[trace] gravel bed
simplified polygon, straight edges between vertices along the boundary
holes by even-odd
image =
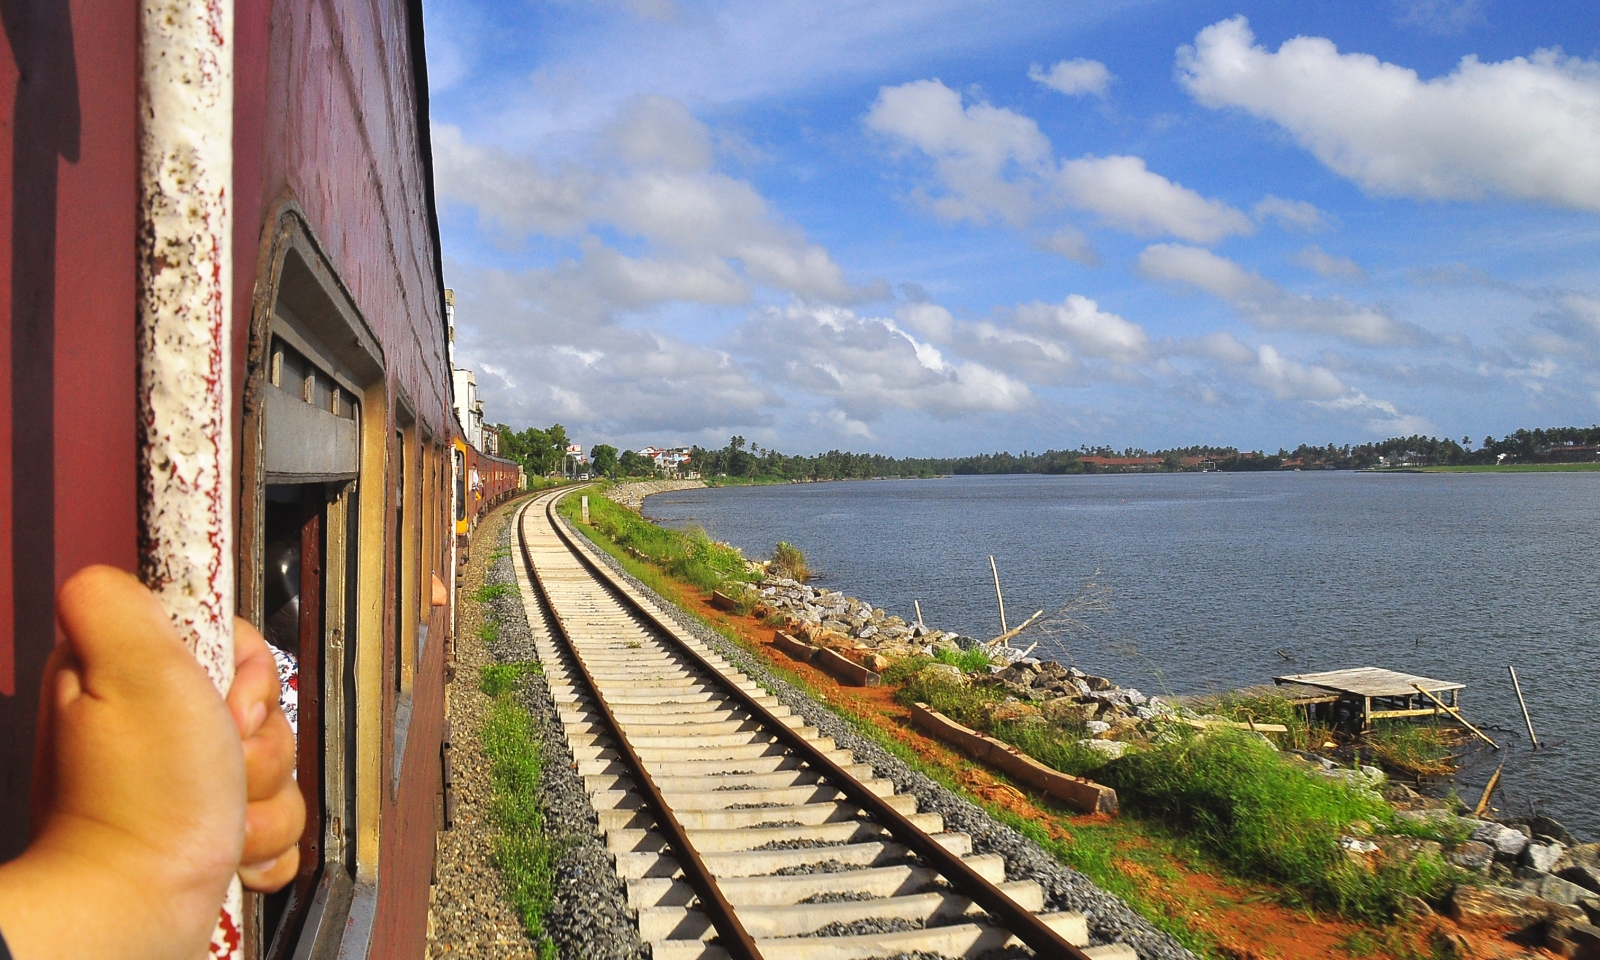
[[[1091,880],[1060,862],[1022,834],[997,821],[980,808],[909,767],[878,744],[859,735],[847,721],[771,673],[753,656],[694,619],[632,576],[607,554],[599,552],[599,558],[654,601],[689,632],[702,640],[736,668],[752,678],[836,744],[872,766],[878,776],[892,780],[898,792],[915,794],[921,811],[941,814],[947,829],[970,834],[976,853],[998,853],[1006,859],[1008,880],[1034,879],[1043,886],[1047,910],[1084,913],[1093,944],[1123,943],[1133,948],[1143,960],[1196,960],[1192,952],[1133,912],[1121,899],[1096,887]],[[793,849],[769,844],[765,849]],[[584,535],[567,525],[576,537]]]
[[[834,858],[810,864],[799,864],[778,869],[772,875],[777,876],[789,876],[813,874],[851,872],[862,869],[860,865],[844,863]],[[884,860],[874,866],[893,866],[915,862],[909,857]]]
[[[575,764],[550,691],[541,673],[528,673],[518,691],[542,741],[544,764],[539,787],[546,830],[559,837],[565,848],[554,863],[554,899],[544,925],[564,957],[588,960],[644,960],[648,955],[626,905],[626,889],[599,834],[598,820]],[[536,625],[531,627],[519,593],[490,602],[501,625],[499,637],[489,648],[499,662],[537,661],[533,629],[549,634],[541,614]],[[496,552],[508,554],[495,561],[486,582],[516,584],[512,560],[512,523],[506,523],[498,539]]]
[[[863,891],[835,891],[815,894],[798,901],[799,904],[818,904],[848,902],[863,902],[884,899],[882,896]]]
[[[430,890],[427,957],[475,960],[533,958],[537,954],[516,912],[509,904],[501,875],[492,862],[495,830],[487,820],[492,788],[488,762],[482,751],[478,735],[489,700],[479,689],[479,670],[494,661],[477,634],[486,613],[481,605],[462,601],[455,646],[457,677],[448,689],[448,715],[453,729],[451,753],[457,804],[453,829],[440,833],[437,865],[438,881]],[[466,569],[463,592],[470,592],[482,585],[491,553],[488,546],[493,525],[504,521],[503,511],[491,514]]]

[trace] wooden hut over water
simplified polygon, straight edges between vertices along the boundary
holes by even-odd
[[[1369,729],[1373,720],[1447,715],[1459,709],[1459,696],[1466,684],[1439,680],[1375,667],[1362,667],[1342,670],[1273,677],[1274,681],[1290,699],[1306,708],[1312,717],[1339,726],[1358,726],[1362,730]]]

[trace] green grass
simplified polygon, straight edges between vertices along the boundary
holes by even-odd
[[[626,552],[635,551],[677,580],[689,583],[705,591],[723,590],[732,584],[750,582],[755,579],[747,570],[744,558],[734,549],[713,543],[701,529],[673,530],[658,526],[596,492],[589,493],[590,520],[587,526]],[[581,507],[577,498],[566,496],[559,505],[557,511],[582,529]]]
[[[509,584],[499,583],[497,584],[486,584],[470,594],[468,598],[480,604],[487,603],[493,600],[516,596],[518,592],[516,586]]]
[[[1393,811],[1383,800],[1287,764],[1273,747],[1244,731],[1220,730],[1204,735],[1182,736],[1174,742],[1131,753],[1101,769],[1098,778],[1116,788],[1123,806],[1181,827],[1237,873],[1279,882],[1290,896],[1357,920],[1380,921],[1396,917],[1407,897],[1437,898],[1456,880],[1457,873],[1436,856],[1419,856],[1409,863],[1386,861],[1373,871],[1349,859],[1336,844],[1339,836],[1359,820],[1374,826],[1390,823]]]
[[[555,960],[557,950],[544,925],[554,894],[554,863],[562,847],[546,833],[537,790],[543,762],[530,714],[512,697],[517,680],[531,668],[525,664],[505,664],[486,668],[480,685],[492,699],[479,735],[490,765],[492,789],[489,818],[497,829],[492,857],[507,885],[508,896],[542,960]]]
[[[772,573],[804,583],[810,579],[811,575],[803,553],[800,549],[784,541],[778,541],[772,555],[770,569]]]

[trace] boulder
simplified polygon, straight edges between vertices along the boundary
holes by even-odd
[[[1523,890],[1497,886],[1476,887],[1459,884],[1452,892],[1447,908],[1449,915],[1468,930],[1484,930],[1488,929],[1523,931],[1553,920],[1563,920],[1571,922],[1587,922],[1581,908],[1550,902]]]
[[[1376,839],[1378,847],[1387,859],[1403,862],[1410,862],[1420,857],[1438,857],[1442,855],[1442,845],[1435,841],[1406,837],[1384,836]]]
[[[1481,841],[1469,840],[1460,844],[1444,856],[1446,861],[1465,870],[1481,874],[1486,873],[1493,862],[1495,852],[1493,847]]]
[[[1535,874],[1514,880],[1510,886],[1552,903],[1583,908],[1592,911],[1600,911],[1600,896],[1576,884],[1549,874]]]
[[[1116,759],[1122,756],[1128,748],[1128,744],[1118,741],[1095,739],[1081,739],[1076,742],[1080,746],[1095,750],[1110,759]]]
[[[890,666],[892,662],[890,658],[880,653],[870,653],[862,659],[861,663],[868,669],[876,672],[881,673]]]
[[[1486,843],[1495,848],[1497,856],[1513,861],[1517,860],[1529,844],[1531,840],[1518,830],[1498,823],[1484,823],[1472,833],[1471,838]]]
[[[1600,868],[1600,843],[1573,844],[1567,849],[1562,858],[1553,868],[1553,872],[1559,873],[1567,867],[1580,865]]]
[[[1556,875],[1560,878],[1596,893],[1600,893],[1600,868],[1587,865],[1573,865],[1559,870]]]
[[[1030,704],[1012,700],[1007,700],[989,706],[985,711],[992,722],[1020,722],[1040,716],[1040,709]]]
[[[1600,928],[1587,923],[1577,923],[1559,922],[1552,924],[1544,939],[1546,947],[1561,956],[1576,960],[1600,960]]]
[[[1559,822],[1550,817],[1542,816],[1534,816],[1524,821],[1535,837],[1546,837],[1556,841],[1566,846],[1572,846],[1577,844],[1576,838]]]
[[[1047,701],[1042,707],[1042,713],[1049,720],[1059,723],[1085,723],[1093,719],[1099,709],[1099,704],[1094,702],[1081,702],[1072,696],[1064,696]]]
[[[1551,869],[1562,857],[1565,851],[1564,845],[1556,841],[1542,842],[1535,840],[1527,845],[1520,857],[1520,865],[1540,873],[1549,873]]]
[[[1086,731],[1093,735],[1098,735],[1108,733],[1112,728],[1111,724],[1098,720],[1090,720],[1085,723],[1085,727]]]
[[[936,663],[928,665],[917,672],[914,679],[920,683],[932,686],[942,685],[962,687],[967,685],[968,679],[959,668],[953,665]]]
[[[1116,685],[1107,678],[1085,674],[1078,678],[1082,680],[1090,690],[1095,692],[1104,691],[1115,689]]]

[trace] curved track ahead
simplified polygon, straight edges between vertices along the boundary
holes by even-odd
[[[658,960],[842,960],[914,953],[971,958],[1025,944],[1040,956],[1101,960],[1136,960],[1123,944],[1088,948],[1085,918],[1075,913],[1041,913],[1044,892],[1034,880],[1007,882],[1001,856],[973,853],[970,836],[946,831],[938,814],[918,813],[916,802],[816,731],[688,632],[596,558],[593,547],[568,533],[553,509],[560,492],[533,499],[519,514],[517,579],[531,621],[549,624],[538,651],[572,751],[645,940]]]

